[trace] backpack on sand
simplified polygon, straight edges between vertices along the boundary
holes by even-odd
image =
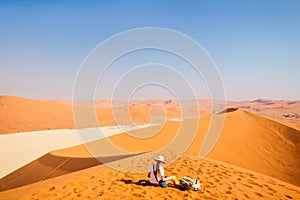
[[[200,191],[201,189],[201,184],[199,180],[184,176],[182,180],[180,180],[180,184],[182,188],[186,189],[190,189],[194,191]]]

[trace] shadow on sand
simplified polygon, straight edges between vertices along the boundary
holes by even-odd
[[[132,181],[134,180],[126,179],[121,179],[117,181],[120,181],[126,184],[132,184],[145,187],[147,186],[154,187],[160,187],[158,186],[152,185],[149,180],[147,180],[143,179],[136,182]],[[173,185],[168,185],[168,187],[176,188],[177,189],[181,191],[185,191],[187,189],[181,186],[176,186],[172,184]]]
[[[19,187],[45,180],[63,175],[81,170],[111,162],[131,157],[140,155],[145,153],[134,154],[111,156],[95,158],[87,158],[67,157],[59,156],[48,153],[43,156],[16,170],[4,177],[0,179],[0,192],[2,191]]]
[[[151,184],[149,180],[146,180],[142,179],[144,180],[140,180],[136,182],[132,181],[134,180],[126,179],[120,179],[122,180],[117,180],[123,182],[126,184],[133,184],[141,186],[152,186],[156,187],[155,186]]]

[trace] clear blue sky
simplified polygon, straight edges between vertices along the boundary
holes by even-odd
[[[82,61],[97,44],[114,34],[133,28],[153,26],[174,29],[190,36],[204,47],[216,63],[221,73],[226,91],[226,95],[229,100],[240,100],[261,98],[280,99],[300,99],[299,87],[300,83],[300,0],[261,0],[253,1],[242,0],[170,1],[161,0],[153,1],[13,1],[2,1],[0,3],[0,94],[27,97],[37,99],[72,99],[72,88],[76,73]]]

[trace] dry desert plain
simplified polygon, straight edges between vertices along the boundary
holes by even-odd
[[[4,176],[0,180],[0,199],[300,199],[300,101],[285,101],[259,99],[252,101],[234,102],[230,101],[226,102],[226,107],[235,109],[227,109],[227,113],[211,109],[211,104],[209,100],[198,100],[199,109],[193,108],[195,101],[186,101],[182,103],[174,100],[152,100],[130,101],[126,107],[127,102],[113,102],[115,110],[111,108],[112,101],[95,101],[95,115],[99,126],[112,126],[117,124],[114,118],[116,112],[119,116],[118,124],[125,125],[129,123],[127,114],[136,125],[150,124],[159,124],[155,126],[148,126],[93,141],[87,143],[47,152],[38,158]],[[71,101],[43,101],[7,96],[0,96],[0,136],[12,135],[17,136],[32,131],[52,130],[69,129],[79,128],[74,125]],[[167,175],[176,175],[180,180],[184,175],[199,179],[202,184],[202,191],[198,192],[190,191],[183,191],[169,187],[165,189],[146,185],[147,169],[158,153],[163,154],[168,162],[165,167]],[[213,116],[217,118],[225,118],[224,126],[219,139],[210,153],[204,158],[199,158],[202,144]],[[181,156],[176,149],[164,147],[173,140],[175,148],[183,148],[181,145],[195,129],[196,131],[191,144]],[[10,162],[10,151],[22,151],[22,153],[30,153],[29,149],[20,149],[16,146],[10,146],[9,150],[1,149],[8,156],[1,158],[1,163]],[[87,116],[80,128],[94,127]],[[110,149],[109,143],[116,145],[120,148]],[[87,149],[97,153],[92,155]],[[123,171],[114,169],[122,167]],[[157,133],[150,137],[149,133]]]

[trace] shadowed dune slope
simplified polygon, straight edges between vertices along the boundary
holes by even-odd
[[[73,157],[63,157],[57,156],[50,153],[45,155],[34,161],[15,171],[9,175],[1,179],[0,184],[0,191],[2,191],[14,188],[19,187],[33,183],[42,181],[59,176],[71,173],[102,164],[99,160],[100,160],[106,163],[112,162],[114,161],[136,156],[136,154],[129,155],[113,156],[97,158],[91,157],[87,158]]]

